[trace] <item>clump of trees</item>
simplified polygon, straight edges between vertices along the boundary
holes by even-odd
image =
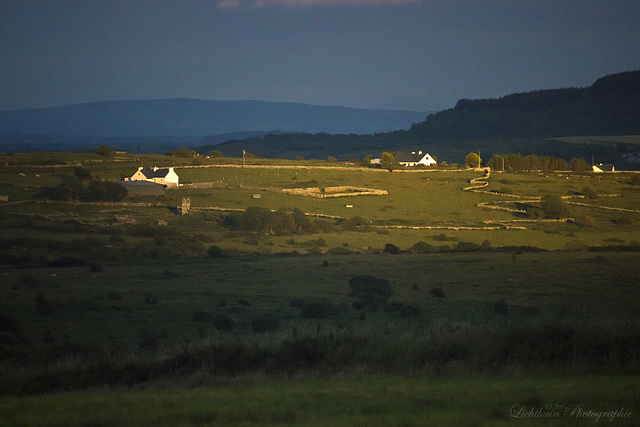
[[[386,305],[388,299],[394,294],[390,283],[387,279],[378,278],[370,275],[353,276],[349,281],[350,289],[348,296],[356,299],[352,304],[353,308],[360,309],[369,308],[374,310],[383,305]]]
[[[111,181],[91,180],[91,176],[90,172],[78,166],[74,171],[75,178],[65,178],[57,187],[42,187],[36,197],[52,200],[61,201],[90,201],[117,202],[123,200],[128,194],[128,190],[122,185],[116,182]],[[89,181],[86,186],[85,181]]]
[[[523,156],[519,153],[515,154],[499,155],[493,155],[487,165],[492,169],[496,170],[519,171],[534,171],[572,170],[576,171],[589,170],[588,164],[584,158],[573,158],[570,165],[566,160],[560,158],[548,156],[541,156],[531,155]]]
[[[298,208],[284,208],[274,211],[260,207],[247,207],[243,213],[226,215],[221,222],[223,226],[235,231],[243,231],[254,234],[275,235],[300,234],[306,234],[324,232],[332,232],[338,230],[352,230],[367,223],[367,221],[359,217],[354,217],[344,220],[338,225],[328,220],[322,219],[317,219],[313,220]]]

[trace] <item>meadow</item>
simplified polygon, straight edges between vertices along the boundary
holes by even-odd
[[[640,187],[631,173],[604,174],[555,172],[501,173],[472,170],[422,170],[415,172],[369,170],[342,163],[253,160],[244,169],[239,159],[216,160],[124,155],[112,160],[85,154],[42,154],[1,155],[0,193],[9,199],[0,203],[0,270],[3,279],[0,294],[0,418],[8,425],[117,425],[124,416],[131,425],[265,425],[369,425],[374,419],[386,425],[496,425],[513,423],[511,407],[522,404],[532,408],[579,404],[592,411],[629,410],[634,415],[614,420],[617,425],[637,425],[640,340],[638,329],[640,270]],[[94,179],[117,179],[142,165],[176,166],[183,186],[159,196],[130,196],[116,204],[38,200],[39,189],[73,178],[77,164],[90,171]],[[306,232],[258,233],[231,226],[248,206],[286,212],[299,208],[316,228]],[[359,307],[349,281],[365,275],[386,280],[393,293],[383,305]],[[282,189],[345,187],[385,190],[387,194],[320,198],[288,193]],[[562,197],[571,214],[558,220],[541,216],[542,198],[550,194]],[[585,425],[585,418],[563,417],[556,425]],[[184,197],[192,201],[189,213],[180,210]],[[519,419],[523,425],[539,425],[540,419]],[[274,389],[283,399],[271,398]]]

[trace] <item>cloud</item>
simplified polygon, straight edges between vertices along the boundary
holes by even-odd
[[[349,7],[372,6],[397,5],[415,3],[420,0],[218,0],[217,7],[221,9],[254,9],[277,8],[297,8],[320,7],[336,7],[345,6]]]

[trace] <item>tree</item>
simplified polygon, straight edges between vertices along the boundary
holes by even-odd
[[[109,147],[105,145],[101,145],[97,147],[96,152],[96,153],[105,157],[109,157],[113,154],[113,150]]]
[[[546,217],[553,218],[561,218],[566,217],[571,215],[571,211],[570,209],[560,196],[554,195],[545,195],[542,199],[542,209],[544,212]]]
[[[389,280],[378,278],[370,275],[353,276],[349,281],[350,289],[349,297],[357,299],[352,305],[357,309],[370,307],[369,308],[375,309],[379,306],[387,303],[388,298],[392,296],[393,292]]]
[[[171,155],[178,157],[185,158],[189,158],[196,157],[198,154],[193,150],[183,147],[182,148],[170,152]]]
[[[210,156],[214,158],[221,158],[223,157],[223,153],[217,150],[213,150],[212,152],[211,150]]]
[[[390,173],[391,172],[396,168],[396,162],[393,154],[389,152],[382,152],[381,157],[381,163],[382,167],[388,169]]]
[[[572,158],[570,162],[570,169],[573,171],[586,171],[591,170],[591,168],[586,160],[582,157],[578,158]]]
[[[120,201],[126,197],[129,191],[122,185],[116,182],[104,181],[91,181],[87,189],[83,195],[83,199],[89,201],[101,201],[116,202]]]
[[[478,154],[476,153],[470,152],[472,153],[467,154],[465,158],[465,163],[470,167],[479,167],[480,163],[480,158]]]
[[[77,166],[74,170],[74,175],[81,181],[87,181],[91,179],[91,173],[87,170],[81,167],[82,166]]]

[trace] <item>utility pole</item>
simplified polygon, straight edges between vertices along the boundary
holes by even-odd
[[[245,160],[245,149],[243,149],[243,168],[244,168],[246,163]]]
[[[481,158],[480,154],[481,152],[479,149],[478,153],[479,161],[478,167],[480,170],[481,166]]]

